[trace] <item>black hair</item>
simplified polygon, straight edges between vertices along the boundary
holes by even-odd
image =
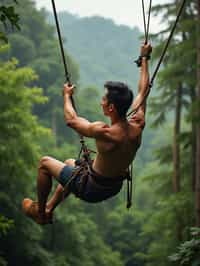
[[[133,93],[130,89],[125,83],[109,81],[105,83],[104,86],[108,91],[108,93],[106,94],[109,104],[111,103],[114,104],[115,107],[119,116],[121,117],[125,117],[128,110],[133,100]]]

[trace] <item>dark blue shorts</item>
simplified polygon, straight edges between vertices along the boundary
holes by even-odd
[[[118,183],[117,185],[115,184],[111,187],[100,188],[88,180],[84,187],[84,191],[82,192],[80,197],[79,189],[81,184],[80,180],[80,176],[76,176],[71,180],[72,175],[75,169],[76,170],[79,166],[74,167],[70,166],[64,166],[58,178],[58,181],[63,187],[69,182],[68,186],[70,191],[78,197],[85,201],[93,203],[99,202],[107,199],[114,196],[121,190],[123,182]]]

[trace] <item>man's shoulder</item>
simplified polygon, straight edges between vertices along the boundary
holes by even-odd
[[[142,130],[145,126],[145,116],[144,111],[140,110],[135,114],[134,114],[130,117],[129,122],[132,126],[141,128]]]
[[[102,121],[97,121],[90,123],[93,125],[91,126],[98,127],[109,127],[109,125]]]
[[[96,121],[91,123],[91,128],[94,130],[99,130],[103,132],[105,128],[106,129],[109,129],[111,127],[109,125],[102,121]]]
[[[140,111],[135,114],[134,114],[129,118],[129,122],[131,129],[132,134],[131,135],[133,139],[134,141],[134,139],[139,137],[142,133],[145,126],[145,116],[143,111]]]
[[[92,133],[94,136],[95,137],[104,137],[108,134],[110,127],[109,125],[102,121],[94,121],[96,122],[92,122],[90,125],[90,129]]]

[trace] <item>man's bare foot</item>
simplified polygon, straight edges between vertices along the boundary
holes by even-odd
[[[52,213],[48,213],[40,214],[39,211],[38,206],[38,202],[33,201],[30,199],[29,198],[25,198],[22,202],[22,209],[26,216],[30,217],[32,219],[37,223],[42,225],[47,224],[53,223],[52,222]]]

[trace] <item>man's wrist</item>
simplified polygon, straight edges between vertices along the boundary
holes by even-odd
[[[150,60],[151,56],[150,58],[150,55],[140,55],[139,57],[135,62],[139,68],[140,67],[141,67],[142,62],[143,60],[147,61]]]
[[[140,58],[143,59],[150,60],[151,56],[149,55],[140,55]]]
[[[72,96],[70,94],[66,93],[65,92],[63,96],[66,98],[70,98]]]

